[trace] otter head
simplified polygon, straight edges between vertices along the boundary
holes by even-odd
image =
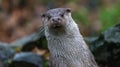
[[[55,8],[57,9],[52,9],[47,11],[47,12],[42,15],[42,20],[44,23],[43,22],[44,26],[44,27],[48,28],[50,31],[55,32],[59,32],[64,31],[64,30],[67,24],[68,26],[69,22],[69,19],[71,18],[68,18],[72,16],[70,16],[71,14],[71,10],[68,8]]]

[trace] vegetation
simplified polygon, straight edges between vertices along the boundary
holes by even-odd
[[[100,10],[100,19],[103,26],[101,30],[104,31],[110,27],[116,24],[120,21],[120,12],[119,14],[120,10],[119,6],[118,8],[119,4],[115,4],[114,6],[113,4],[113,7],[107,9],[107,8],[102,7]]]
[[[71,8],[72,12],[72,16],[73,18],[77,23],[80,28],[80,30],[82,33],[84,37],[90,37],[98,35],[101,35],[101,32],[103,32],[109,29],[110,27],[115,25],[120,22],[120,10],[119,5],[120,7],[120,1],[118,0],[1,0],[0,3],[0,42],[6,42],[5,44],[7,43],[7,45],[14,46],[11,44],[17,45],[17,47],[13,47],[13,50],[16,52],[20,52],[22,47],[22,45],[24,45],[29,42],[32,41],[34,33],[34,32],[39,31],[39,28],[41,28],[42,24],[40,15],[46,11],[46,10],[58,7],[66,7]],[[47,67],[48,63],[49,57],[48,58],[49,53],[47,49],[47,43],[45,38],[44,37],[42,38],[38,36],[36,37],[34,41],[38,43],[36,44],[39,44],[38,48],[40,49],[39,52],[41,53],[43,52],[42,56],[45,57],[45,61],[46,61],[43,65],[45,66],[43,67]],[[0,50],[2,54],[0,54],[0,63],[1,61],[4,62],[1,59],[1,55],[3,54],[1,48]],[[116,41],[120,41],[118,40],[114,39]],[[4,44],[1,43],[1,45],[5,45]],[[103,54],[107,56],[109,55]],[[103,56],[103,58],[101,60],[105,58]],[[11,64],[11,60],[9,60],[10,62]],[[110,35],[111,36],[115,34]],[[2,65],[1,62],[0,65]],[[109,34],[111,33],[106,33]],[[115,33],[118,34],[120,33]],[[92,45],[94,45],[93,43]],[[102,49],[101,47],[100,49]],[[34,52],[34,49],[33,50]]]

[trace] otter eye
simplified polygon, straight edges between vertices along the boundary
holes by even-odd
[[[42,14],[41,17],[45,17],[49,19],[48,20],[52,17],[51,16],[46,14]]]
[[[50,15],[47,16],[48,20],[52,17]]]
[[[60,14],[61,17],[64,17],[64,14]]]

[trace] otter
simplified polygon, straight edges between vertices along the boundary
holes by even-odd
[[[71,13],[71,9],[69,8],[54,8],[56,9],[51,9],[46,12],[42,15],[43,26],[45,30],[45,35],[48,42],[48,48],[50,52],[50,67],[98,67],[95,61],[93,56],[85,42],[81,34],[80,33],[79,29],[77,25],[73,19],[72,20]]]

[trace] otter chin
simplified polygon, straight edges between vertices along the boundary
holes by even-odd
[[[58,29],[62,27],[61,25],[53,25],[53,27],[54,29]]]
[[[65,30],[64,25],[60,24],[52,24],[49,28],[49,32],[54,35],[58,35],[56,36],[60,35],[65,34]]]

